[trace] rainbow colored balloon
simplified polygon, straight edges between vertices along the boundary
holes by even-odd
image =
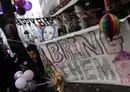
[[[99,24],[100,30],[100,31],[105,33],[109,38],[110,36],[111,41],[114,35],[115,36],[119,31],[119,19],[117,18],[118,17],[113,14],[108,13],[104,15],[101,19]]]

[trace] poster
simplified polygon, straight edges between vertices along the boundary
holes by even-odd
[[[65,81],[69,82],[92,83],[111,84],[119,85],[130,86],[130,71],[129,73],[130,67],[130,40],[128,40],[130,37],[130,26],[129,26],[127,21],[126,20],[121,23],[120,24],[120,34],[114,37],[113,41],[111,42],[109,38],[108,38],[102,33],[100,33],[98,25],[76,32],[48,41],[39,44],[40,49],[41,57],[44,57],[46,55],[48,59],[52,62],[54,66],[62,72],[65,79]],[[127,23],[127,28],[126,26]]]
[[[28,44],[35,44],[40,43],[44,41],[53,39],[54,38],[58,37],[58,28],[57,26],[53,24],[53,20],[49,18],[32,18],[30,19],[16,19],[16,28],[17,26],[19,36],[24,44],[25,48]]]

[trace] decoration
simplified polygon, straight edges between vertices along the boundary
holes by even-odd
[[[100,31],[103,32],[112,40],[114,36],[118,33],[119,33],[119,19],[117,18],[118,17],[113,14],[109,13],[109,1],[108,0],[104,0],[105,5],[106,13],[100,20],[99,27],[100,27]]]
[[[26,12],[25,8],[21,7],[20,6],[17,10],[18,15],[22,15],[21,16],[25,14]]]
[[[0,5],[0,13],[3,13],[3,10],[1,4]]]
[[[130,52],[122,51],[120,52],[119,52],[115,58],[114,62],[116,66],[118,72],[120,76],[122,84],[126,85],[130,85],[130,70],[129,72],[130,68]]]
[[[53,78],[54,82],[57,92],[65,92],[63,91],[64,87],[64,80],[63,75],[59,70],[55,71],[54,76],[54,80]]]
[[[64,86],[64,80],[62,72],[55,67],[53,63],[49,60],[45,54],[44,55],[44,62],[47,72],[52,79],[52,80],[57,91],[58,92],[63,92]],[[53,84],[52,85],[53,87]],[[50,84],[50,86],[51,86],[51,85]]]
[[[23,72],[21,71],[17,71],[14,76],[15,81],[16,80],[21,77],[23,76]]]
[[[26,70],[23,74],[23,71],[17,71],[14,76],[15,81],[16,79],[15,84],[16,88],[21,89],[19,90],[24,91],[31,90],[31,91],[36,89],[36,85],[37,85],[36,81],[32,80],[34,76],[34,74],[32,70]]]
[[[32,80],[34,76],[34,74],[32,70],[26,70],[23,75],[23,78],[27,80]]]
[[[25,4],[25,0],[15,0],[14,2],[17,7],[23,7]]]
[[[24,89],[26,87],[27,83],[27,82],[24,78],[20,77],[22,78],[18,78],[15,82],[15,84],[16,88],[20,89]]]
[[[15,32],[16,30],[14,25],[12,24],[7,24],[5,27],[5,32],[8,38],[13,39],[15,34]]]
[[[28,11],[32,9],[32,3],[30,1],[26,1],[26,2],[23,7],[24,7],[26,11]]]
[[[108,13],[104,15],[101,19],[99,24],[100,28],[100,31],[106,33],[109,38],[110,36],[111,41],[113,37],[114,36],[118,33],[119,29],[119,20],[118,19],[115,15]]]
[[[52,65],[48,65],[46,68],[46,71],[49,73],[54,73],[54,71],[52,67],[50,66]]]

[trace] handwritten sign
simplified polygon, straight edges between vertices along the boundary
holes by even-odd
[[[50,61],[55,65],[55,67],[61,70],[63,74],[66,81],[71,82],[77,82],[94,83],[113,84],[130,86],[130,76],[129,72],[130,66],[130,56],[129,51],[130,53],[130,42],[129,38],[130,32],[127,27],[124,26],[125,22],[122,22],[120,26],[120,34],[115,37],[114,38],[112,42],[102,33],[100,33],[98,25],[93,27],[76,32],[62,37],[54,39],[53,40],[41,43],[39,46],[41,48],[40,52],[42,56],[44,52],[45,54]],[[120,59],[119,56],[121,56],[126,59]],[[120,66],[124,66],[124,68],[119,68]],[[125,71],[123,72],[121,74],[121,71]],[[128,55],[126,57],[125,53],[126,54]],[[120,63],[120,62],[124,62],[125,63]]]

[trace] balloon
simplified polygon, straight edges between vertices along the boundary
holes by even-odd
[[[14,76],[14,78],[15,80],[23,76],[23,72],[21,71],[17,71]]]
[[[30,1],[26,1],[25,5],[22,7],[24,7],[26,11],[28,11],[32,9],[32,3]]]
[[[26,12],[26,11],[23,7],[19,7],[17,10],[18,15],[22,15],[21,16],[25,14]]]
[[[20,89],[24,89],[26,87],[27,83],[27,82],[24,78],[20,77],[22,78],[18,78],[15,82],[15,84],[16,88]]]
[[[25,5],[25,0],[15,0],[15,4],[17,7],[21,7]]]
[[[23,75],[23,79],[24,78],[27,80],[32,80],[34,76],[34,74],[32,70],[26,70]]]
[[[0,12],[3,12],[2,6],[0,4]]]
[[[113,14],[108,13],[104,15],[101,19],[99,25],[101,33],[102,32],[106,33],[109,38],[110,36],[111,41],[114,35],[115,36],[119,31],[119,21],[117,17]]]
[[[14,25],[12,24],[7,24],[5,27],[5,33],[7,37],[13,39],[16,33],[16,29]]]

